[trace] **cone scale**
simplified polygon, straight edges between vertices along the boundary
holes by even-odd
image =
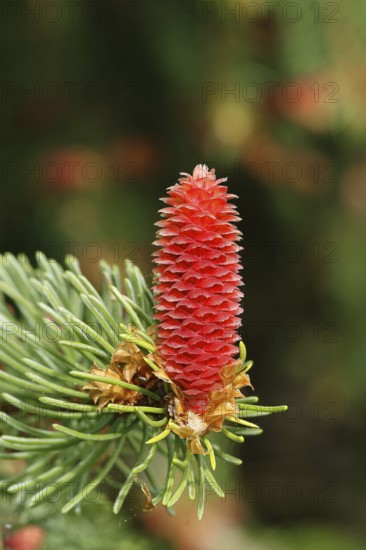
[[[165,365],[165,369],[170,378],[182,393],[186,410],[203,415],[208,405],[211,393],[224,388],[223,369],[234,363],[238,348],[234,345],[239,338],[237,331],[241,324],[240,317],[243,311],[239,304],[243,295],[240,288],[243,283],[239,272],[241,268],[238,254],[241,248],[238,244],[242,234],[233,223],[240,221],[235,206],[229,201],[237,196],[228,193],[227,187],[223,184],[227,178],[216,179],[214,168],[210,170],[204,165],[197,165],[191,175],[183,172],[178,184],[168,189],[168,197],[161,200],[168,206],[159,211],[163,219],[157,223],[158,228],[155,244],[159,248],[154,254],[156,282],[154,287],[156,307],[155,317],[158,322],[157,337],[157,349]]]

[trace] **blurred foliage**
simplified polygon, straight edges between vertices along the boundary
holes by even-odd
[[[81,514],[74,514],[69,517],[62,516],[58,513],[50,514],[53,505],[48,503],[31,515],[31,525],[36,525],[45,530],[46,534],[44,545],[45,549],[61,550],[66,547],[71,550],[99,550],[106,545],[106,533],[108,533],[108,547],[114,550],[151,550],[158,547],[145,535],[138,532],[132,519],[122,517],[117,522],[115,517],[110,510],[110,502],[98,499],[97,502],[90,502],[86,505]],[[10,532],[15,532],[21,528],[26,518],[16,518],[13,524],[12,518],[3,506],[0,506],[2,517],[6,522],[3,532],[4,537],[9,536]],[[160,541],[159,547],[168,550],[169,546]]]
[[[310,550],[314,548],[320,548],[323,550],[342,550],[347,547],[350,550],[362,550],[364,547],[364,542],[361,537],[353,536],[348,536],[337,530],[317,526],[307,525],[300,525],[294,529],[288,530],[265,530],[264,533],[256,533],[256,538],[263,543],[269,543],[269,547],[273,550],[291,550],[295,548],[299,550]]]
[[[267,2],[246,0],[123,2],[104,0],[98,17],[86,16],[78,2],[72,18],[65,8],[59,21],[51,22],[52,13],[40,17],[2,12],[0,40],[2,54],[0,154],[1,178],[0,225],[1,250],[32,252],[39,248],[59,260],[73,246],[90,278],[96,279],[96,254],[108,261],[132,256],[148,276],[157,208],[165,187],[174,183],[180,170],[189,171],[200,161],[216,166],[219,176],[229,176],[230,190],[238,195],[246,248],[244,255],[246,289],[243,337],[256,364],[254,387],[265,401],[293,403],[287,414],[275,419],[262,438],[247,443],[242,483],[280,483],[280,491],[271,499],[266,491],[254,502],[244,498],[240,503],[258,521],[295,527],[302,518],[360,532],[365,532],[365,476],[364,401],[366,339],[365,246],[366,214],[366,124],[365,111],[366,4],[360,0],[331,2],[306,0],[290,8],[285,0],[279,0],[270,12]],[[282,495],[281,488],[292,482],[301,487],[302,498],[292,503]],[[319,549],[331,540],[330,532],[314,528],[311,538]],[[334,502],[329,502],[329,483],[335,484]],[[288,543],[300,548],[301,533]],[[51,101],[53,83],[60,99]],[[321,488],[314,503],[313,484]],[[24,88],[39,89],[40,93],[26,94]],[[70,99],[70,81],[76,90]]]

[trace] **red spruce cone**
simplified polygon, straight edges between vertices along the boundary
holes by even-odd
[[[243,311],[239,304],[243,294],[238,287],[242,285],[238,252],[241,248],[237,243],[241,234],[232,222],[240,221],[235,206],[227,201],[237,196],[226,193],[228,187],[221,185],[227,178],[216,180],[214,168],[210,170],[204,165],[197,165],[191,175],[184,173],[177,184],[168,189],[169,198],[161,199],[169,206],[159,211],[165,219],[156,223],[159,227],[156,244],[160,249],[154,253],[156,266],[154,270],[157,276],[154,290],[156,295],[156,318],[159,322],[158,329],[158,351],[165,364],[165,369],[170,378],[183,391],[185,408],[199,414],[204,414],[211,391],[223,389],[224,381],[220,374],[223,367],[233,364],[238,350],[234,344],[239,338],[237,331],[241,323],[239,316]]]

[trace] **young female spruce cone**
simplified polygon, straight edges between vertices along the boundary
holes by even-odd
[[[203,416],[208,406],[211,392],[222,390],[225,384],[224,368],[233,364],[238,350],[234,344],[239,338],[237,332],[242,311],[240,301],[243,295],[239,288],[243,284],[239,272],[241,268],[238,253],[241,248],[237,243],[241,234],[233,223],[239,220],[235,206],[227,201],[237,196],[227,193],[227,187],[221,184],[228,178],[216,179],[214,168],[210,170],[204,165],[197,165],[191,175],[183,173],[179,183],[168,189],[169,198],[161,199],[169,206],[159,211],[164,219],[156,223],[159,227],[155,244],[160,248],[154,253],[156,281],[154,290],[156,295],[156,318],[159,322],[158,329],[158,350],[170,378],[183,393],[185,409]]]

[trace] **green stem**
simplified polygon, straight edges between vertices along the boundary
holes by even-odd
[[[88,395],[86,393],[79,391],[70,389],[66,387],[47,380],[40,376],[31,372],[26,372],[25,375],[34,382],[36,382],[48,389],[52,390],[59,393],[74,397],[77,397],[83,399],[88,399]]]
[[[172,506],[179,500],[183,493],[187,485],[189,474],[191,467],[191,454],[188,448],[187,446],[187,448],[186,457],[184,463],[184,469],[182,478],[180,483],[175,494],[173,495],[167,503],[167,506],[171,507]]]
[[[167,424],[168,420],[167,416],[160,420],[156,420],[156,421],[151,419],[138,407],[136,407],[136,411],[137,415],[140,419],[142,421],[153,427],[161,427]]]
[[[204,471],[202,463],[203,459],[201,455],[195,455],[197,461],[198,471],[198,520],[201,520],[203,516],[205,501],[206,497],[205,490],[205,485],[204,481],[205,477]]]
[[[95,434],[85,433],[75,430],[66,427],[58,424],[53,424],[53,428],[58,431],[63,433],[71,437],[83,440],[92,441],[106,441],[120,438],[122,434],[118,433],[110,433],[110,432],[103,434]]]
[[[165,413],[165,409],[160,407],[139,406],[131,405],[122,405],[110,403],[109,405],[108,403],[107,409],[114,411],[123,413],[126,412],[136,412],[137,410],[145,412],[152,414],[161,414]]]

